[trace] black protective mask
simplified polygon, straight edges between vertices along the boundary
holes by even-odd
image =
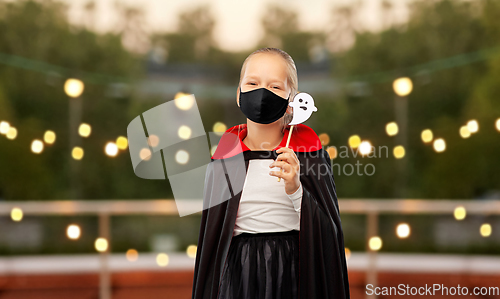
[[[274,122],[283,116],[289,104],[288,100],[279,96],[265,88],[260,88],[245,92],[242,92],[240,86],[240,91],[239,102],[241,111],[251,120],[257,123],[266,124]]]

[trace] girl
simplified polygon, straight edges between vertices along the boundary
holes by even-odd
[[[230,199],[204,210],[201,221],[193,285],[193,298],[227,299],[232,298],[300,298],[326,298],[349,299],[349,291],[343,239],[335,187],[329,156],[323,149],[316,133],[306,125],[300,124],[295,126],[289,147],[285,147],[293,114],[293,108],[288,105],[297,93],[298,87],[297,73],[294,61],[286,52],[275,48],[263,48],[251,53],[243,63],[237,94],[237,104],[247,118],[247,123],[232,127],[222,136],[211,162],[221,162],[223,166],[209,165],[205,185],[204,202],[216,202],[222,198],[221,194],[230,192]],[[229,151],[227,145],[231,143],[229,136],[236,136],[245,161],[246,174],[240,193],[234,181],[229,153],[235,154],[235,150]],[[300,166],[307,164],[306,170]]]

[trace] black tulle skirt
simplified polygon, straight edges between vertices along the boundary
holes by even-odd
[[[276,299],[281,298],[294,299],[298,298],[299,249],[299,230],[292,230],[284,232],[274,232],[253,234],[249,233],[242,233],[233,237],[230,246],[223,272],[218,299]]]

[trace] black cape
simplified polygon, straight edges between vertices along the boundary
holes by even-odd
[[[301,208],[299,243],[299,298],[313,298],[350,299],[348,276],[344,246],[344,241],[333,173],[328,152],[324,150],[316,133],[309,127],[303,124],[297,124],[293,129],[289,147],[294,150],[300,162],[300,179],[303,189]],[[251,151],[242,141],[247,132],[246,123],[229,128],[223,135],[207,168],[204,191],[204,209],[202,213],[194,273],[192,299],[217,299],[223,270],[232,237],[242,191],[242,186],[248,166],[248,160],[277,157],[275,150],[286,145],[290,126],[286,128],[284,137],[280,145],[272,151]],[[241,158],[244,158],[243,168]]]

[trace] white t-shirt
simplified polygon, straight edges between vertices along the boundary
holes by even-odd
[[[249,161],[248,169],[241,197],[235,225],[233,235],[234,236],[244,232],[250,233],[273,232],[277,232],[295,230],[300,230],[300,218],[302,195],[302,183],[297,191],[289,195],[285,191],[283,178],[279,183],[277,177],[269,174],[270,171],[280,171],[279,167],[270,168],[269,165],[275,160],[271,159],[253,159]]]

